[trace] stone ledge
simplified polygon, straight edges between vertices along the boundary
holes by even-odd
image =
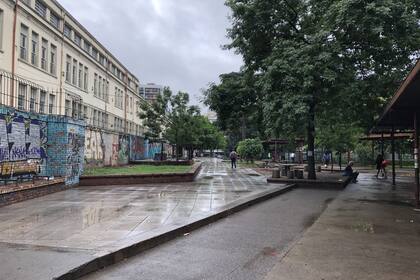
[[[92,176],[84,176],[80,177],[80,186],[94,186],[117,185],[147,184],[163,183],[180,182],[192,182],[198,174],[201,169],[202,163],[195,163],[192,167],[190,171],[185,173],[173,173],[151,174],[122,175],[114,175]]]
[[[137,161],[130,161],[130,164],[139,165],[153,165],[158,166],[165,165],[176,166],[180,166],[193,165],[195,161],[191,160],[182,160],[178,161],[166,160],[162,161],[146,160],[139,160]]]
[[[72,186],[65,185],[64,178],[59,178],[54,180],[38,182],[34,184],[31,183],[27,184],[23,184],[16,186],[0,186],[0,207],[16,203],[35,198],[49,194],[72,188]]]
[[[269,183],[288,184],[294,184],[299,188],[311,188],[334,189],[342,189],[346,187],[351,181],[351,178],[347,177],[343,177],[343,180],[331,180],[319,179],[315,180],[303,179],[299,179],[277,178],[267,178],[267,182]]]

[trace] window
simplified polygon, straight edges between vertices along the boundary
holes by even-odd
[[[67,55],[66,58],[66,82],[70,83],[71,81],[71,57]]]
[[[21,26],[20,41],[20,59],[25,60],[27,60],[28,44],[28,27],[22,24]]]
[[[31,64],[35,66],[38,66],[38,61],[39,37],[37,33],[33,32],[32,33],[31,51]]]
[[[94,96],[97,96],[98,86],[98,76],[95,72],[94,77]]]
[[[81,88],[82,88],[83,71],[83,66],[80,62],[79,64],[79,68],[78,71],[79,69],[78,76],[78,87]]]
[[[99,57],[99,63],[102,65],[106,67],[106,61],[105,57],[101,54]]]
[[[25,110],[26,96],[27,90],[27,86],[23,84],[19,83],[18,98],[18,109],[21,110]]]
[[[90,53],[90,49],[91,47],[89,43],[85,41],[84,42],[84,50],[88,53]]]
[[[86,106],[84,106],[83,111],[83,118],[86,119],[87,119],[88,113],[88,107]]]
[[[97,60],[98,54],[98,53],[97,49],[93,48],[92,49],[91,56],[96,60]]]
[[[98,114],[97,110],[93,110],[93,125],[96,126],[97,126],[98,120],[97,122],[98,118],[97,114]]]
[[[48,113],[50,114],[54,114],[55,112],[55,95],[50,94],[49,97],[49,104]]]
[[[83,82],[84,90],[88,90],[88,69],[89,68],[85,67],[84,72],[84,80]]]
[[[44,39],[42,39],[41,56],[41,68],[46,71],[47,71],[48,66],[48,41]]]
[[[4,18],[3,13],[4,13],[3,10],[0,9],[0,50],[3,49],[3,16]]]
[[[109,100],[109,81],[106,81],[106,85],[105,96],[105,100],[108,104]]]
[[[69,117],[71,116],[71,101],[67,99],[65,101],[65,115]]]
[[[36,104],[37,100],[38,90],[37,88],[31,87],[30,103],[29,107],[30,105],[30,111],[32,112],[36,112]]]
[[[46,92],[41,90],[40,95],[39,108],[39,112],[41,113],[45,113],[46,97]]]
[[[29,6],[31,5],[30,0],[21,0],[22,2]]]
[[[102,90],[102,80],[101,76],[99,76],[98,81],[98,97],[101,98],[102,98],[102,93],[103,95]]]
[[[51,48],[50,61],[50,72],[52,75],[56,75],[56,67],[57,47],[51,44]]]
[[[65,24],[64,27],[64,34],[67,38],[71,38],[71,27],[69,25]]]
[[[36,0],[35,3],[35,9],[36,13],[42,17],[46,17],[47,8],[45,4],[39,0]]]
[[[57,29],[59,29],[60,25],[60,20],[59,16],[52,12],[50,12],[50,22],[52,25],[53,26]]]
[[[76,85],[77,77],[77,60],[73,60],[72,80],[72,84],[75,85]]]
[[[81,45],[82,39],[80,35],[76,33],[75,33],[74,37],[74,41],[76,44],[77,45],[80,47]]]

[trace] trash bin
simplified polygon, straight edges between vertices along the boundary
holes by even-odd
[[[272,178],[280,178],[280,169],[274,169],[272,172]]]

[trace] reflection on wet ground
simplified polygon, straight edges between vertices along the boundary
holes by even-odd
[[[91,249],[106,245],[112,242],[155,229],[163,225],[186,222],[194,216],[211,212],[218,208],[241,198],[265,191],[274,187],[267,184],[264,176],[254,176],[255,172],[250,169],[231,170],[225,163],[215,159],[209,159],[204,162],[203,169],[196,182],[170,184],[148,185],[112,186],[82,187],[54,194],[9,206],[0,209],[0,242],[45,246],[50,246]]]

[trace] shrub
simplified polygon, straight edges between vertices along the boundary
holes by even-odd
[[[263,151],[263,147],[262,142],[258,139],[247,139],[238,143],[237,151],[241,158],[246,160],[247,162],[251,161],[252,162],[256,159],[262,158],[261,157]]]

